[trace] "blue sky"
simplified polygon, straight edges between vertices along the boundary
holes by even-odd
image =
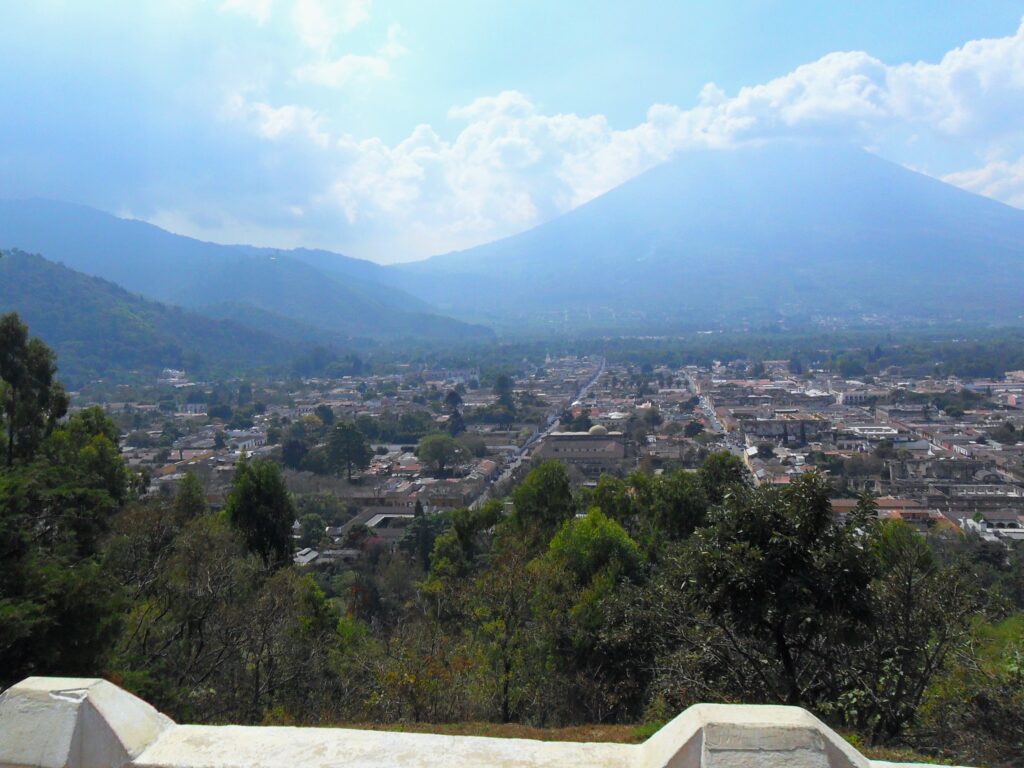
[[[79,202],[206,239],[280,246],[319,246],[381,261],[408,260],[509,235],[564,212],[680,151],[807,135],[860,144],[894,161],[1024,208],[1024,32],[1021,2],[539,2],[316,0],[166,0],[162,2],[30,2],[4,7],[0,48],[0,196],[46,197]]]

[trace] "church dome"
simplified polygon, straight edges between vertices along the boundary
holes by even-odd
[[[607,428],[601,425],[594,425],[589,429],[588,433],[591,435],[600,436],[609,434]]]

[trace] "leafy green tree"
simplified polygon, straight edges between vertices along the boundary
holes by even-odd
[[[381,433],[380,424],[376,418],[367,414],[361,414],[355,418],[355,425],[364,435],[368,440],[375,441],[384,439]]]
[[[852,710],[852,723],[876,743],[890,741],[899,736],[916,717],[928,688],[953,655],[963,650],[971,627],[971,618],[979,612],[980,605],[969,575],[959,563],[944,568],[924,538],[903,521],[887,521],[877,526],[871,539],[880,574],[872,586],[872,612],[874,616],[865,643],[854,650],[857,686],[840,700]]]
[[[485,532],[494,528],[502,518],[502,505],[500,501],[492,499],[485,503],[477,510],[466,508],[454,510],[450,515],[450,527],[436,538],[430,555],[431,569],[431,579],[456,578],[460,579],[471,572],[486,549]]]
[[[575,506],[568,475],[564,466],[556,460],[547,460],[531,470],[513,492],[514,520],[518,527],[532,537],[536,544],[546,545],[563,523],[575,515]]]
[[[31,461],[19,461],[0,475],[0,685],[9,684],[27,675],[60,673],[89,675],[102,668],[119,626],[121,592],[114,578],[101,566],[100,545],[115,515],[128,498],[128,473],[116,445],[117,429],[99,409],[93,408],[78,413],[44,439]]]
[[[0,399],[6,435],[6,467],[11,468],[17,460],[30,460],[48,435],[67,411],[68,399],[61,385],[55,380],[56,366],[55,355],[39,338],[29,338],[28,329],[15,312],[0,316]]]
[[[450,416],[447,425],[447,430],[449,435],[456,437],[465,432],[466,428],[464,418],[459,410],[454,410]]]
[[[486,665],[484,681],[485,695],[494,708],[494,713],[501,722],[509,722],[519,715],[528,683],[527,675],[531,627],[531,591],[532,581],[528,572],[529,556],[523,542],[513,535],[504,538],[494,553],[490,565],[475,578],[469,593],[470,607],[467,613],[471,635]]]
[[[288,563],[292,555],[291,531],[295,516],[295,511],[277,465],[266,458],[249,461],[242,459],[238,464],[225,508],[228,519],[241,534],[248,549],[261,557],[265,565],[276,568]]]
[[[174,504],[175,514],[178,520],[182,522],[205,515],[208,511],[208,504],[202,483],[193,473],[187,472],[179,484]]]
[[[929,686],[920,713],[920,721],[911,732],[911,744],[919,744],[938,749],[941,756],[954,759],[962,764],[1012,766],[1019,763],[1024,736],[1024,614],[1019,612],[996,623],[975,619],[967,642],[955,652],[953,660]]]
[[[704,524],[709,506],[709,501],[705,487],[697,473],[680,470],[657,477],[651,477],[638,473],[631,476],[630,481],[636,506],[643,512],[641,516],[648,524],[648,531],[654,534],[654,543],[668,541],[680,541],[686,539],[700,526]]]
[[[726,451],[721,451],[709,455],[701,467],[700,476],[709,500],[713,504],[720,503],[729,489],[744,485],[748,476],[747,470],[741,459],[733,454]]]
[[[421,462],[429,466],[439,475],[443,477],[447,469],[453,465],[466,459],[470,455],[463,444],[449,435],[441,433],[436,433],[423,437],[417,446],[416,453]]]
[[[362,432],[352,422],[344,422],[334,426],[328,437],[327,457],[329,466],[336,472],[344,470],[346,478],[351,482],[353,470],[362,470],[368,467],[373,455],[368,442]]]
[[[399,547],[413,558],[422,572],[427,573],[431,566],[431,555],[437,539],[445,530],[447,522],[441,515],[436,514],[428,516],[425,512],[422,503],[417,499],[414,511],[414,519],[408,527],[404,536],[399,543]]]
[[[573,432],[584,432],[589,430],[593,425],[588,409],[583,409],[578,416],[573,416],[571,411],[568,409],[562,413],[560,420],[561,427],[564,431]]]
[[[833,522],[827,481],[812,473],[781,490],[763,486],[755,490],[737,487],[710,516],[708,526],[697,531],[690,540],[689,561],[691,569],[686,586],[691,602],[707,613],[711,622],[751,659],[767,696],[794,705],[815,706],[834,685],[834,678],[847,666],[843,663],[844,641],[864,630],[871,617],[869,588],[875,569],[859,529],[866,524],[866,515],[853,515],[845,526]]]
[[[621,526],[596,507],[591,509],[585,517],[567,520],[550,542],[548,556],[562,564],[580,584],[590,584],[604,569],[611,569],[617,574],[629,576],[635,573],[641,560],[638,546]]]
[[[591,497],[591,503],[599,508],[604,513],[621,524],[629,525],[638,511],[634,500],[635,498],[629,485],[621,479],[608,475],[602,474],[599,479]]]
[[[541,697],[542,707],[569,720],[594,721],[620,709],[618,666],[602,649],[600,639],[607,626],[607,602],[625,583],[638,576],[642,558],[638,546],[621,526],[595,507],[585,517],[568,520],[553,538],[546,553],[531,564],[530,574],[535,584],[532,606],[536,628],[532,629],[531,674],[530,694]],[[560,691],[556,698],[545,693],[552,690]],[[546,665],[539,665],[536,659],[547,659]],[[539,679],[549,680],[543,685],[538,685]]]
[[[302,547],[314,547],[324,538],[326,526],[324,519],[319,514],[313,513],[307,513],[299,518],[301,528],[301,532],[299,544]]]

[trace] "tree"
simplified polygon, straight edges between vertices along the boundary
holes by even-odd
[[[327,453],[329,466],[336,472],[344,471],[347,479],[351,482],[353,470],[365,470],[369,465],[373,454],[368,442],[362,432],[352,422],[343,422],[334,426],[329,435]]]
[[[514,521],[525,532],[532,536],[537,544],[546,545],[554,534],[566,520],[571,519],[576,512],[568,475],[563,464],[555,460],[547,460],[531,470],[513,493]]]
[[[452,437],[456,437],[465,432],[465,422],[460,410],[454,410],[450,416],[447,427],[448,432]]]
[[[17,460],[30,460],[43,441],[67,411],[68,399],[61,385],[55,380],[56,366],[55,355],[39,338],[29,338],[27,327],[14,312],[0,317],[0,402],[6,429],[6,467],[11,468]]]
[[[617,662],[600,648],[606,624],[608,602],[628,580],[638,577],[641,558],[639,548],[622,527],[595,507],[584,517],[567,520],[552,539],[546,553],[535,561],[529,573],[535,583],[533,603],[534,623],[539,626],[530,654],[532,665],[540,668],[532,674],[535,695],[554,690],[560,692],[553,701],[545,701],[542,705],[546,711],[562,712],[570,720],[602,721],[617,710],[625,715]],[[542,666],[537,664],[537,659],[549,659]],[[539,686],[538,676],[546,681]]]
[[[304,459],[309,452],[309,450],[303,439],[293,438],[286,439],[282,446],[282,460],[285,467],[292,469],[299,469]]]
[[[524,685],[524,669],[527,659],[523,649],[529,643],[531,579],[527,569],[529,558],[523,543],[514,536],[507,536],[494,555],[490,566],[474,580],[470,593],[470,608],[471,632],[490,673],[485,681],[489,696],[496,706],[496,714],[501,722],[509,722],[517,715],[521,699],[520,693]]]
[[[704,524],[709,506],[708,496],[697,473],[680,470],[660,477],[652,477],[638,473],[631,476],[630,481],[636,506],[641,510],[641,517],[648,523],[647,528],[655,539],[650,543],[656,545],[665,541],[679,541],[687,538],[700,526]]]
[[[745,484],[747,471],[742,461],[736,456],[726,451],[721,451],[712,454],[705,460],[700,471],[700,478],[711,503],[717,503],[721,502],[729,488]]]
[[[860,531],[867,523],[867,513],[855,514],[844,526],[833,522],[827,480],[811,473],[785,488],[737,488],[710,517],[709,526],[701,529],[690,539],[686,588],[692,604],[707,612],[710,622],[740,650],[738,662],[750,663],[767,696],[788,704],[812,706],[828,701],[846,667],[844,642],[863,631],[870,619],[870,585],[875,569]]]
[[[206,514],[208,510],[207,501],[202,483],[193,473],[188,472],[180,482],[174,504],[175,514],[179,522],[183,523]]]
[[[685,426],[683,432],[684,436],[688,438],[693,438],[705,431],[703,426],[699,421],[691,420]]]
[[[444,476],[447,468],[456,463],[463,460],[468,456],[468,452],[462,444],[448,434],[438,433],[422,438],[417,447],[416,454],[420,461],[432,467],[439,475]]]
[[[291,530],[295,517],[295,511],[277,465],[270,460],[260,459],[250,462],[244,459],[238,463],[226,507],[227,517],[242,536],[248,549],[261,557],[265,565],[276,568],[286,564],[292,556]]]
[[[448,409],[449,413],[453,414],[457,412],[463,401],[461,396],[457,390],[451,389],[446,393],[444,400],[444,406]]]
[[[514,411],[513,388],[514,383],[512,377],[505,373],[501,373],[496,377],[493,391],[498,397],[498,403],[510,411]]]
[[[905,523],[897,520],[885,522],[877,526],[872,537],[873,553],[880,567],[880,576],[872,586],[872,610],[874,617],[866,643],[854,653],[857,689],[845,699],[852,702],[852,722],[876,743],[894,740],[915,719],[929,685],[944,668],[950,655],[961,650],[970,630],[972,617],[979,612],[977,596],[971,586],[971,576],[959,564],[943,568],[926,540]]]
[[[325,426],[330,427],[335,423],[335,415],[331,407],[325,404],[320,404],[315,409],[315,414]]]
[[[618,575],[631,576],[640,563],[640,553],[636,544],[619,524],[607,516],[599,508],[593,507],[584,518],[574,518],[565,522],[549,544],[548,555],[569,570],[580,585],[588,585],[603,571],[610,568]]]
[[[307,513],[299,519],[301,527],[301,534],[299,544],[302,547],[315,547],[325,535],[326,524],[323,518],[317,513]]]
[[[399,547],[414,559],[421,571],[426,573],[430,570],[431,562],[431,553],[439,536],[443,534],[446,522],[441,515],[426,515],[422,502],[417,498],[414,510],[414,519],[408,527],[404,536],[399,543]]]
[[[117,430],[100,409],[89,407],[46,436],[29,461],[20,458],[0,475],[0,687],[30,674],[64,673],[87,675],[103,668],[121,619],[121,592],[116,579],[103,566],[100,549],[112,520],[129,496],[129,474],[116,446]],[[37,414],[21,411],[27,423],[35,422]]]

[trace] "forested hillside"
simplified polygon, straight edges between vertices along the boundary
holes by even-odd
[[[214,244],[178,235],[141,221],[122,219],[87,207],[45,200],[0,200],[0,247],[37,253],[85,274],[109,280],[149,299],[169,303],[202,313],[207,306],[229,303],[248,305],[315,329],[316,333],[352,337],[436,339],[489,338],[489,330],[442,316],[421,300],[382,281],[389,273],[373,263],[318,251],[290,251]]]
[[[62,377],[70,383],[134,371],[150,375],[164,368],[182,368],[200,373],[286,369],[289,363],[301,354],[304,346],[264,331],[254,330],[231,320],[210,319],[182,309],[143,299],[107,281],[81,274],[36,255],[10,250],[0,255],[0,312],[17,311],[59,355]]]

